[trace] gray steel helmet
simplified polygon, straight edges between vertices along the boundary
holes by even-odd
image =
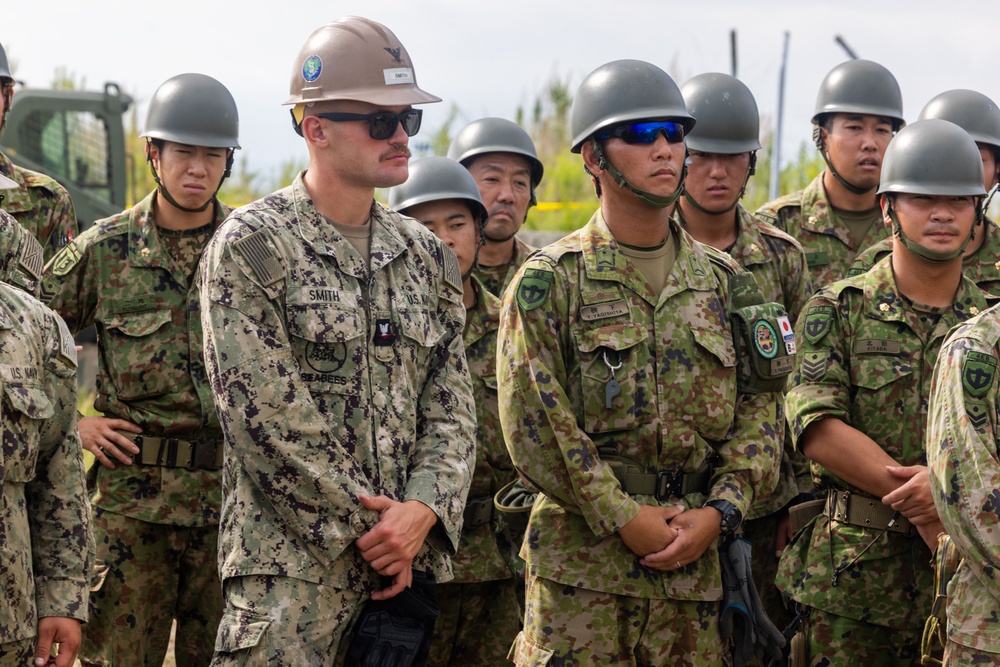
[[[389,189],[389,207],[400,212],[416,205],[436,201],[454,199],[464,200],[468,203],[476,220],[482,225],[488,217],[487,209],[482,202],[478,187],[474,179],[467,169],[453,159],[439,156],[430,156],[413,161],[410,165],[408,178],[404,183]]]
[[[312,33],[297,55],[290,81],[290,96],[283,104],[289,105],[334,100],[354,100],[379,105],[406,105],[442,101],[418,87],[412,62],[406,50],[395,35],[384,25],[363,17],[348,16],[322,26]]]
[[[0,79],[13,79],[12,73],[11,73],[7,56],[4,48],[2,44],[0,44]]]
[[[647,62],[636,60],[617,60],[598,67],[583,80],[574,97],[570,114],[570,126],[573,137],[572,152],[579,153],[584,142],[598,130],[632,120],[653,119],[666,119],[676,121],[683,126],[686,134],[695,124],[695,120],[688,112],[682,95],[673,79],[660,68]]]
[[[532,188],[537,187],[542,179],[544,170],[530,135],[516,123],[502,118],[483,118],[466,125],[455,137],[448,150],[448,157],[468,167],[476,156],[489,153],[510,153],[522,156],[530,163]]]
[[[174,142],[193,146],[239,148],[239,123],[237,106],[232,95],[222,83],[207,75],[195,73],[185,73],[173,77],[165,82],[155,91],[149,105],[144,133],[140,137]]]
[[[43,249],[38,240],[13,217],[4,211],[0,211],[0,281],[20,288],[36,297],[39,296],[43,266]]]
[[[761,148],[759,137],[759,114],[754,96],[744,83],[732,76],[721,73],[706,73],[694,77],[684,84],[681,89],[688,111],[697,120],[697,126],[689,131],[684,141],[689,150],[708,153],[733,154],[756,151]]]
[[[904,193],[940,196],[972,196],[983,197],[987,194],[983,186],[983,170],[980,152],[971,136],[957,124],[941,119],[929,119],[918,121],[900,130],[888,145],[883,161],[879,193]]]
[[[1000,148],[1000,108],[988,97],[978,92],[964,89],[955,89],[940,94],[930,100],[920,112],[919,120],[934,119],[942,119],[954,123],[966,131],[974,141]]]
[[[816,100],[815,110],[812,122],[817,125],[822,124],[824,115],[836,113],[859,113],[869,115],[883,116],[893,119],[893,129],[897,130],[906,123],[903,117],[902,96],[896,79],[888,69],[872,61],[857,59],[842,63],[829,72],[821,84]]]

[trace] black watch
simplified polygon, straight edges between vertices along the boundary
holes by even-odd
[[[726,537],[730,537],[740,528],[743,518],[741,511],[728,501],[722,500],[711,500],[706,503],[704,507],[711,507],[717,510],[722,514],[721,529],[721,534]]]

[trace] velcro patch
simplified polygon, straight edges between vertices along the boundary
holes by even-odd
[[[885,354],[898,355],[900,351],[900,346],[898,341],[883,339],[859,339],[854,342],[853,351],[856,354]]]
[[[232,243],[232,247],[249,265],[262,286],[267,287],[279,281],[283,275],[282,266],[277,255],[267,242],[264,230],[258,230]]]
[[[531,310],[544,304],[548,296],[554,276],[552,271],[530,268],[525,270],[517,289],[516,300],[523,310]]]
[[[987,404],[982,401],[969,400],[965,404],[966,412],[971,424],[976,431],[982,433],[986,431],[988,426],[988,415]]]
[[[44,264],[43,250],[40,244],[34,242],[29,239],[23,239],[19,250],[20,254],[19,264],[22,270],[37,281],[42,275]]]
[[[65,363],[73,368],[77,368],[77,354],[75,341],[62,317],[57,315],[55,318],[58,324],[60,336],[60,343],[59,356]]]
[[[991,355],[975,351],[970,351],[963,366],[962,377],[963,386],[967,395],[973,398],[980,398],[986,394],[993,382],[997,365],[997,359]]]
[[[629,314],[627,303],[624,299],[619,299],[614,301],[608,302],[584,305],[580,306],[580,315],[582,320],[588,321],[592,321]]]
[[[76,243],[72,242],[54,256],[52,266],[52,274],[56,276],[63,276],[69,273],[79,262],[82,257],[82,253]]]
[[[803,381],[813,383],[818,382],[824,378],[827,370],[829,355],[829,350],[822,350],[814,352],[808,352],[803,355],[802,362],[800,368],[800,374]]]
[[[830,330],[832,323],[832,319],[834,308],[831,306],[814,306],[808,309],[803,328],[803,333],[805,338],[809,343],[814,344],[818,343]]]
[[[813,268],[828,266],[830,262],[829,254],[824,251],[814,252],[806,253],[805,256],[808,268],[812,269]]]
[[[443,253],[444,266],[443,269],[443,281],[457,291],[462,293],[463,287],[461,273],[457,257],[451,249],[446,247]]]

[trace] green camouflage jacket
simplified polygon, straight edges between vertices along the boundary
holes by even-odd
[[[827,199],[822,181],[823,175],[822,171],[804,190],[781,197],[762,206],[754,215],[794,237],[803,247],[811,276],[812,287],[817,290],[847,276],[855,257],[859,252],[881,240],[892,236],[889,227],[878,223],[873,224],[862,241],[858,243],[852,239],[848,230],[836,217]]]
[[[220,441],[222,436],[203,359],[197,280],[190,282],[184,269],[171,257],[152,218],[155,191],[129,210],[95,223],[46,265],[41,297],[64,318],[73,333],[96,324],[99,352],[95,408],[105,416],[125,419],[139,425],[148,436],[169,436],[194,441]],[[94,506],[145,521],[184,526],[217,525],[221,503],[221,471],[214,470],[159,467],[135,464],[114,469],[99,468]],[[216,223],[220,223],[232,208],[222,204],[216,205]]]
[[[421,225],[373,202],[370,265],[313,207],[300,173],[292,185],[234,212],[210,243],[202,267],[202,309],[208,366],[226,439],[223,510],[220,532],[220,569],[222,578],[252,574],[275,574],[353,590],[372,591],[382,584],[352,543],[376,524],[378,515],[360,505],[359,495],[383,494],[398,501],[417,500],[432,508],[439,520],[414,562],[414,569],[432,570],[440,581],[451,579],[450,556],[456,551],[475,455],[474,402],[463,343],[464,313],[461,275],[454,254]]]
[[[992,302],[970,281],[963,278],[952,308],[942,311],[936,324],[926,321],[896,289],[889,257],[863,275],[845,279],[823,289],[812,298],[798,324],[796,365],[785,397],[789,426],[796,444],[809,425],[824,418],[837,418],[876,441],[899,465],[924,465],[924,437],[931,376],[941,344],[950,328],[989,307]],[[930,553],[920,536],[864,528],[830,520],[822,514],[800,532],[782,555],[776,584],[779,588],[803,604],[853,619],[919,633],[931,607],[933,579]],[[813,473],[818,486],[860,491],[812,462]],[[845,568],[833,584],[833,565]]]
[[[476,406],[477,427],[476,450],[476,461],[467,502],[481,502],[493,507],[493,497],[503,485],[515,478],[515,472],[503,439],[497,399],[496,346],[500,307],[499,299],[487,291],[477,278],[472,277],[473,285],[477,293],[477,305],[466,313],[466,323],[463,337]],[[457,553],[453,561],[455,582],[485,581],[508,578],[513,576],[497,544],[495,522],[488,522],[476,527],[464,525]]]
[[[993,221],[987,219],[983,227],[986,237],[977,251],[963,258],[963,273],[986,293],[1000,295],[1000,230]],[[893,246],[892,237],[881,241],[865,250],[857,256],[849,272],[851,276],[858,275],[867,271],[879,261],[892,252]]]
[[[698,561],[674,573],[643,567],[616,532],[637,514],[640,505],[674,505],[678,498],[626,494],[603,456],[615,455],[631,459],[648,472],[673,470],[702,471],[714,465],[708,492],[689,493],[682,500],[687,507],[701,507],[707,499],[729,500],[746,515],[755,498],[769,494],[776,483],[781,444],[776,421],[777,394],[740,395],[737,391],[735,352],[728,313],[728,272],[742,271],[728,256],[703,246],[672,222],[680,249],[664,290],[658,295],[622,252],[598,210],[586,227],[534,254],[521,268],[503,299],[498,347],[498,379],[501,420],[507,445],[517,468],[544,493],[533,506],[523,552],[530,574],[593,590],[654,599],[719,600],[722,594],[717,544],[713,543]],[[613,372],[620,391],[611,397],[607,392],[611,364],[622,364]],[[709,259],[710,252],[729,268],[724,269]]]
[[[964,558],[948,587],[948,636],[955,643],[992,653],[1000,653],[1000,582],[997,578],[1000,562],[1000,427],[998,420],[1000,393],[996,373],[1000,351],[1000,310],[992,308],[954,329],[943,345],[935,371],[929,413],[926,446],[931,488],[940,518]]]
[[[63,186],[49,176],[16,166],[4,154],[0,152],[0,173],[18,183],[19,189],[0,190],[1,208],[15,217],[28,231],[32,233],[43,247],[46,262],[78,235],[78,223],[70,196]]]
[[[473,269],[473,274],[487,289],[494,296],[500,297],[512,280],[517,270],[535,249],[516,236],[514,242],[514,254],[510,264],[494,267],[483,267],[477,263]],[[498,278],[502,275],[502,280]]]
[[[793,326],[812,293],[812,288],[803,250],[800,244],[790,236],[749,213],[741,204],[736,207],[739,229],[735,243],[728,251],[731,257],[745,269],[753,274],[764,300],[776,302],[783,305]],[[756,500],[748,519],[763,517],[782,509],[801,492],[812,492],[808,466],[802,457],[787,446],[782,457],[778,486],[772,494]],[[675,214],[682,225],[686,224],[678,207]],[[784,430],[784,418],[778,423]]]
[[[0,597],[0,644],[35,637],[39,616],[65,616],[86,622],[88,614],[89,576],[94,560],[93,545],[81,447],[76,427],[76,345],[62,320],[27,293],[0,283],[0,386],[3,396],[1,413],[3,436],[0,448]]]

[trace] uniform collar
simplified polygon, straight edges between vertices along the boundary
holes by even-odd
[[[13,312],[8,304],[5,300],[0,300],[0,330],[8,330],[14,328],[16,321],[16,313]]]
[[[317,211],[304,184],[304,170],[297,175],[292,185],[293,202],[300,233],[304,241],[319,254],[332,257],[343,271],[359,279],[366,279],[369,274],[369,268],[352,244],[340,234],[328,220]],[[390,211],[373,200],[370,211],[371,221],[370,270],[373,274],[405,251],[407,245],[396,227]]]
[[[0,173],[17,183],[17,188],[0,191],[0,195],[3,199],[3,210],[11,214],[29,212],[32,208],[32,203],[23,173],[17,168],[6,155],[0,152]]]
[[[903,322],[914,328],[911,323],[916,314],[907,300],[898,292],[892,270],[892,254],[877,263],[872,269],[863,275],[864,292],[867,316],[873,319],[888,322]],[[963,274],[950,311],[942,317],[942,322],[949,322],[949,327],[980,313],[990,307],[983,292]]]
[[[171,269],[172,257],[163,243],[159,229],[154,220],[153,211],[155,199],[158,195],[158,191],[154,190],[129,210],[128,219],[129,244],[128,253],[129,262],[132,266]],[[216,200],[214,222],[217,227],[225,219],[231,208]]]
[[[735,242],[728,252],[742,267],[754,266],[766,263],[769,258],[766,243],[763,236],[754,224],[751,214],[739,203],[736,208],[737,214],[737,237]]]
[[[490,333],[498,331],[500,316],[500,302],[499,298],[490,293],[474,274],[471,279],[473,288],[476,292],[476,305],[471,309],[466,311],[466,324],[463,335],[463,341],[466,348]]]

